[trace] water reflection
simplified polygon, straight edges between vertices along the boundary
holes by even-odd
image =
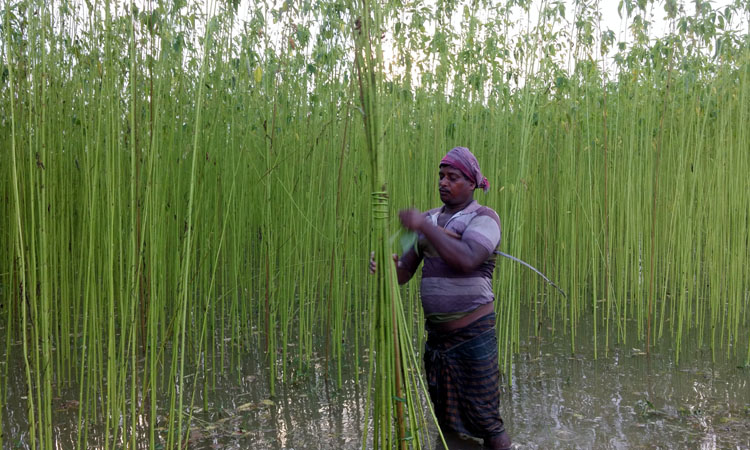
[[[609,356],[595,361],[584,350],[571,356],[564,356],[569,343],[562,337],[547,336],[539,343],[527,343],[517,361],[513,387],[505,396],[511,408],[506,420],[519,448],[676,448],[750,448],[750,394],[747,384],[748,371],[737,367],[737,359],[724,360],[713,363],[698,352],[692,355],[682,355],[683,362],[677,367],[670,348],[653,348],[650,359],[639,349],[613,347]]]
[[[511,385],[503,385],[501,393],[501,412],[517,449],[561,449],[698,448],[703,449],[750,448],[750,370],[737,367],[742,357],[718,357],[712,364],[709,352],[685,351],[677,365],[672,349],[665,345],[652,349],[648,358],[642,350],[628,346],[612,346],[607,356],[594,361],[592,349],[582,345],[571,355],[569,338],[563,335],[530,337],[521,344],[521,353],[514,358],[514,374]],[[258,351],[243,359],[240,367],[224,375],[206,369],[207,386],[197,389],[189,440],[190,449],[359,449],[365,423],[365,404],[366,374],[351,367],[344,371],[342,388],[326,380],[323,359],[316,359],[310,367],[290,366],[288,380],[277,384],[277,395],[271,399],[267,374],[262,355]],[[8,371],[7,403],[3,413],[3,429],[6,433],[5,444],[28,447],[24,392],[23,370],[19,366]],[[74,448],[77,436],[78,388],[72,386],[61,390],[54,401],[57,448]],[[449,449],[479,450],[480,443],[455,436],[447,436]],[[139,418],[138,448],[148,448],[148,416]],[[102,430],[94,427],[89,430],[89,448],[102,447]],[[433,429],[430,448],[441,449]],[[589,342],[591,338],[580,333],[578,342]],[[163,427],[156,434],[163,441],[165,432]]]
[[[736,360],[728,359],[713,363],[699,352],[691,355],[683,354],[683,363],[675,364],[672,350],[666,347],[652,349],[650,358],[640,349],[613,346],[608,356],[593,361],[591,349],[583,347],[571,356],[568,338],[564,336],[544,336],[523,342],[521,354],[515,356],[513,385],[502,387],[501,411],[517,449],[661,448],[750,448],[750,393],[747,384],[748,371],[737,368]],[[355,373],[347,372],[342,390],[326,384],[319,366],[314,374],[285,385],[273,404],[244,416],[248,427],[257,432],[238,438],[225,434],[217,441],[224,448],[291,449],[359,449],[364,417],[364,385],[354,383]],[[267,397],[263,376],[259,375],[252,385],[235,388],[228,386],[211,395],[216,408],[233,395],[251,392],[256,403]],[[449,449],[478,450],[482,446],[478,442],[451,435],[446,437]],[[197,448],[213,448],[205,442],[195,442]],[[434,449],[442,449],[433,430]],[[579,336],[580,342],[586,342],[586,336]]]

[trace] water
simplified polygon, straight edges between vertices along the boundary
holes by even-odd
[[[501,395],[501,412],[517,449],[659,448],[664,449],[698,448],[703,449],[750,448],[750,369],[742,367],[745,354],[726,358],[722,352],[712,364],[708,349],[690,348],[687,344],[678,364],[669,345],[663,344],[646,356],[643,349],[630,346],[613,346],[606,357],[599,348],[599,358],[594,360],[589,336],[579,333],[577,351],[571,354],[569,336],[543,331],[542,336],[526,338],[514,360],[514,373],[511,385],[503,384]],[[211,388],[197,392],[189,443],[191,449],[358,449],[361,445],[365,407],[364,384],[354,383],[356,376],[366,381],[366,374],[347,368],[342,389],[325,380],[322,358],[316,359],[311,367],[290,370],[290,382],[277,385],[277,396],[270,398],[266,373],[259,362],[260,352],[256,349],[229,376],[216,374]],[[9,372],[8,397],[3,416],[6,448],[29,446],[24,433],[25,402],[22,398],[22,370],[13,370]],[[77,389],[71,386],[54,399],[56,430],[59,448],[73,448],[76,437]],[[480,449],[480,445],[473,441],[450,437],[450,449]],[[97,429],[90,430],[90,448],[97,445]],[[139,434],[139,447],[148,448],[145,430]]]
[[[736,358],[710,363],[710,356],[699,352],[683,355],[684,362],[677,365],[672,352],[662,348],[655,350],[648,358],[641,349],[629,347],[614,348],[610,355],[594,361],[591,355],[566,352],[569,347],[562,337],[549,337],[525,346],[528,350],[517,357],[514,385],[504,393],[504,404],[507,408],[506,422],[520,448],[676,448],[750,448],[750,370],[737,368]]]

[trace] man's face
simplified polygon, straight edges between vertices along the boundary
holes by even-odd
[[[467,179],[460,170],[448,165],[442,165],[439,169],[439,192],[441,201],[446,204],[451,205],[456,205],[461,204],[467,201],[472,197],[475,184]]]

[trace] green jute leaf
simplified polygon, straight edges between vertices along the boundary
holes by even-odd
[[[402,253],[406,253],[411,247],[416,251],[418,239],[418,234],[410,230],[405,230],[407,231],[402,231],[400,238],[400,242]]]

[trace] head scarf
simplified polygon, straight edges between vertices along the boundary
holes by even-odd
[[[476,188],[482,188],[486,193],[489,189],[489,182],[481,173],[478,161],[468,148],[462,147],[455,147],[448,152],[445,157],[441,160],[440,165],[448,165],[457,169],[463,173],[469,180],[475,183]]]

